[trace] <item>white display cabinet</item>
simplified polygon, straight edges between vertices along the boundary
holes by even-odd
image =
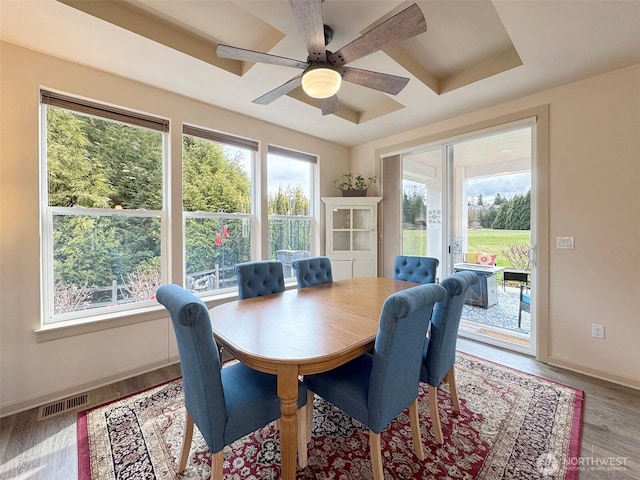
[[[378,204],[383,197],[323,197],[322,199],[326,206],[326,255],[331,259],[333,279],[337,280],[354,277],[377,277],[377,222]]]

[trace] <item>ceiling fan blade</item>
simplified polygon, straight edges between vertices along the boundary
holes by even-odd
[[[300,86],[302,77],[301,75],[293,78],[287,82],[267,93],[253,100],[253,103],[259,104],[266,105],[270,103],[291,91]]]
[[[251,62],[257,62],[304,69],[308,67],[308,63],[297,60],[240,48],[221,44],[217,46],[216,53],[218,57]]]
[[[339,111],[340,106],[337,95],[333,95],[333,96],[320,100],[322,115],[327,115],[335,113]]]
[[[386,20],[362,35],[333,54],[330,60],[335,66],[341,66],[375,52],[385,48],[390,45],[400,42],[417,35],[426,32],[427,28],[424,16],[417,4],[413,4],[392,17]]]
[[[342,67],[343,75],[343,80],[352,83],[370,88],[393,95],[397,94],[409,83],[409,78],[387,74],[366,70],[358,69],[350,67]]]
[[[315,61],[326,62],[326,52],[324,34],[324,28],[321,4],[321,0],[289,0],[291,8],[305,43],[311,61]]]

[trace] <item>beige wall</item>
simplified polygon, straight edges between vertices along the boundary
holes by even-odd
[[[161,309],[147,313],[139,323],[113,322],[119,326],[40,342],[34,332],[40,325],[39,281],[38,88],[42,86],[170,118],[174,129],[170,140],[174,161],[180,162],[180,124],[184,121],[320,155],[320,195],[336,195],[330,180],[351,162],[351,170],[379,174],[378,153],[425,137],[438,135],[548,104],[550,113],[549,150],[549,212],[545,213],[551,244],[557,235],[576,236],[576,250],[560,251],[547,244],[549,259],[543,267],[548,285],[548,310],[540,313],[549,333],[542,341],[552,363],[640,388],[640,319],[634,297],[640,289],[640,135],[640,65],[627,68],[353,148],[350,155],[346,148],[121,78],[3,43],[0,58],[0,409],[1,415],[175,361],[177,355],[168,319]],[[604,323],[607,338],[603,341],[590,338],[590,323]],[[181,263],[171,266],[179,273]],[[179,208],[171,214],[179,219]],[[173,178],[174,191],[180,184]]]
[[[635,65],[459,117],[352,148],[352,170],[379,171],[380,153],[392,152],[426,138],[446,137],[474,125],[492,123],[495,119],[512,117],[549,105],[548,177],[540,186],[550,208],[539,212],[547,244],[539,246],[547,252],[547,260],[539,268],[548,297],[543,300],[549,306],[539,312],[539,349],[550,363],[631,386],[640,388],[640,313],[637,297],[640,287],[640,65]],[[554,247],[556,236],[575,236],[575,250],[559,250]],[[605,324],[606,340],[591,338],[591,323]]]
[[[170,119],[172,126],[170,141],[173,162],[180,163],[182,121],[258,140],[264,146],[269,143],[320,155],[320,194],[327,196],[336,194],[330,180],[349,160],[349,150],[344,147],[201,103],[164,91],[8,44],[2,43],[0,96],[2,100],[0,126],[0,413],[4,414],[175,361],[177,356],[173,334],[164,310],[159,307],[140,318],[142,322],[134,323],[117,321],[109,323],[120,326],[94,331],[72,330],[75,335],[55,339],[34,333],[40,326],[39,168],[39,86],[131,108]],[[174,282],[181,283],[182,262],[178,259],[172,264]],[[180,179],[172,178],[172,192],[179,195]],[[180,208],[177,203],[172,214],[174,221],[180,221]]]

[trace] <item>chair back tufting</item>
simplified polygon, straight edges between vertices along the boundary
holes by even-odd
[[[330,258],[323,256],[318,256],[292,260],[292,267],[296,274],[298,288],[303,288],[333,282]]]
[[[169,311],[176,337],[181,365],[186,410],[190,413],[209,447],[214,453],[225,446],[223,437],[226,421],[225,402],[221,377],[221,365],[218,349],[214,339],[208,310],[201,299],[177,285],[169,284],[160,287],[157,291],[156,298]]]
[[[432,386],[437,387],[455,362],[455,355],[458,331],[464,303],[467,292],[470,286],[478,282],[478,276],[472,271],[461,271],[446,277],[441,283],[447,293],[444,299],[436,304],[431,321],[430,333],[425,342],[421,375],[421,381],[425,382]]]
[[[379,328],[374,345],[368,396],[369,418],[366,423],[374,432],[379,433],[382,429],[417,397],[421,350],[429,327],[429,321],[435,304],[444,298],[446,292],[439,284],[417,286],[397,292],[388,297],[383,306],[380,316]]]
[[[439,262],[438,258],[429,257],[397,255],[394,261],[393,278],[399,280],[408,281],[425,284],[436,282],[436,273]]]
[[[418,416],[418,394],[422,352],[434,304],[444,298],[446,290],[438,284],[417,285],[394,293],[387,297],[381,310],[378,329],[373,350],[331,370],[317,374],[305,375],[303,380],[310,390],[324,398],[349,415],[370,428],[369,439],[373,478],[379,480],[383,479],[380,433],[395,417],[409,407],[412,436],[417,459],[424,460]]]
[[[238,294],[240,300],[259,296],[282,292],[285,290],[284,283],[283,266],[281,262],[269,260],[270,261],[259,261],[239,263],[235,265],[234,270],[238,280]]]
[[[169,310],[177,342],[181,366],[186,411],[183,442],[178,469],[180,474],[187,465],[195,423],[211,452],[212,479],[222,480],[224,453],[224,447],[277,419],[281,416],[279,399],[277,395],[277,377],[250,368],[239,362],[221,368],[220,355],[213,335],[209,311],[202,300],[180,286],[171,284],[161,286],[156,293],[156,299]],[[304,407],[307,402],[307,390],[303,383],[298,381],[298,408]],[[299,442],[298,447],[302,460],[301,466],[306,464],[306,444]],[[307,416],[306,408],[298,414],[302,420]]]

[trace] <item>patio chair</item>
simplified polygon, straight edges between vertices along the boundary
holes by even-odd
[[[380,316],[379,326],[372,353],[366,353],[347,363],[327,372],[303,376],[310,392],[316,393],[346,413],[370,428],[370,452],[374,480],[383,480],[383,474],[380,433],[393,419],[408,407],[414,448],[419,459],[425,459],[420,433],[417,404],[421,354],[434,303],[444,298],[446,290],[438,284],[418,285],[391,295],[385,300]]]
[[[202,300],[177,285],[168,284],[160,287],[155,298],[169,311],[177,341],[182,373],[186,413],[184,434],[178,469],[178,473],[183,472],[189,459],[194,423],[198,427],[211,453],[211,480],[221,480],[223,472],[224,447],[281,417],[280,401],[277,395],[277,376],[255,371],[239,362],[222,368],[216,343],[212,331],[209,312]],[[306,440],[307,391],[305,385],[299,382],[298,392],[299,464],[304,467],[307,461]]]
[[[393,278],[399,280],[408,281],[425,284],[436,282],[436,273],[439,262],[438,258],[429,257],[397,255],[394,260]]]
[[[521,328],[522,314],[523,311],[530,313],[530,306],[531,302],[530,287],[526,285],[522,284],[520,286],[519,303],[518,324],[518,328]]]
[[[312,257],[296,259],[291,262],[296,275],[298,288],[303,288],[333,282],[332,272],[330,259],[325,256]]]
[[[284,284],[283,265],[280,261],[254,261],[235,264],[234,271],[238,280],[238,297],[240,300],[265,295],[282,292],[285,290]]]
[[[446,289],[446,297],[435,305],[431,322],[429,335],[424,343],[423,358],[419,380],[428,384],[428,400],[432,425],[437,444],[443,444],[443,437],[437,405],[437,398],[438,388],[443,380],[448,382],[455,411],[460,413],[460,406],[456,388],[454,367],[456,351],[457,336],[465,298],[470,287],[478,282],[478,277],[475,273],[468,271],[460,271],[445,278],[440,284]]]

